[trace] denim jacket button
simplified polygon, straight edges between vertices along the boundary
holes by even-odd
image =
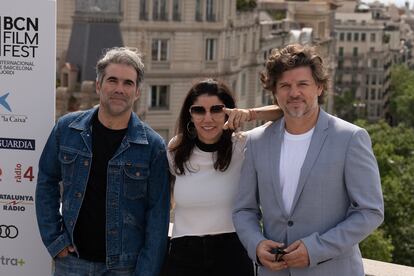
[[[75,197],[80,198],[82,195],[82,193],[78,192],[76,194],[75,192]]]
[[[136,172],[136,176],[140,176],[140,172]]]
[[[89,165],[89,161],[87,160],[84,161],[84,166],[88,166]]]
[[[73,226],[74,224],[74,222],[72,220],[69,222],[70,226]]]

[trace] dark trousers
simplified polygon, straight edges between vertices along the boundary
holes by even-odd
[[[236,233],[227,233],[225,234],[202,236],[188,236],[177,238],[171,240],[170,249],[166,265],[166,275],[169,276],[254,276],[254,267],[253,263],[248,256],[246,251],[242,245]]]

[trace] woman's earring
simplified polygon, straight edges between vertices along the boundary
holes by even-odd
[[[187,127],[188,135],[191,139],[195,139],[197,136],[195,127],[192,121],[190,121],[187,123]]]

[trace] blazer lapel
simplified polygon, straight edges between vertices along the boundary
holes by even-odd
[[[329,117],[327,113],[320,108],[319,116],[314,132],[311,139],[311,142],[302,167],[301,170],[297,189],[294,198],[292,205],[291,213],[293,213],[308,177],[311,170],[318,157],[327,136],[327,132],[328,124]]]
[[[285,122],[284,117],[277,122],[275,124],[272,128],[272,130],[268,138],[267,149],[268,147],[270,156],[267,160],[270,160],[269,165],[269,171],[272,177],[272,182],[275,195],[277,202],[284,216],[288,218],[288,214],[286,210],[283,202],[282,193],[280,182],[280,161],[281,145],[283,140],[284,134],[284,128]]]

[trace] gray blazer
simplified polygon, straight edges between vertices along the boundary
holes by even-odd
[[[378,166],[372,150],[370,137],[365,130],[328,114],[321,109],[304,163],[301,170],[298,186],[290,214],[284,208],[279,180],[279,168],[281,144],[284,136],[284,127],[285,123],[283,118],[266,127],[261,127],[250,132],[247,144],[246,155],[240,178],[240,186],[235,205],[233,220],[236,230],[250,257],[256,261],[256,248],[260,241],[268,239],[283,243],[287,246],[297,240],[302,240],[307,248],[310,260],[310,266],[306,268],[296,268],[273,272],[264,267],[259,267],[259,275],[324,276],[364,276],[361,254],[358,244],[382,223],[384,214],[383,200]]]

